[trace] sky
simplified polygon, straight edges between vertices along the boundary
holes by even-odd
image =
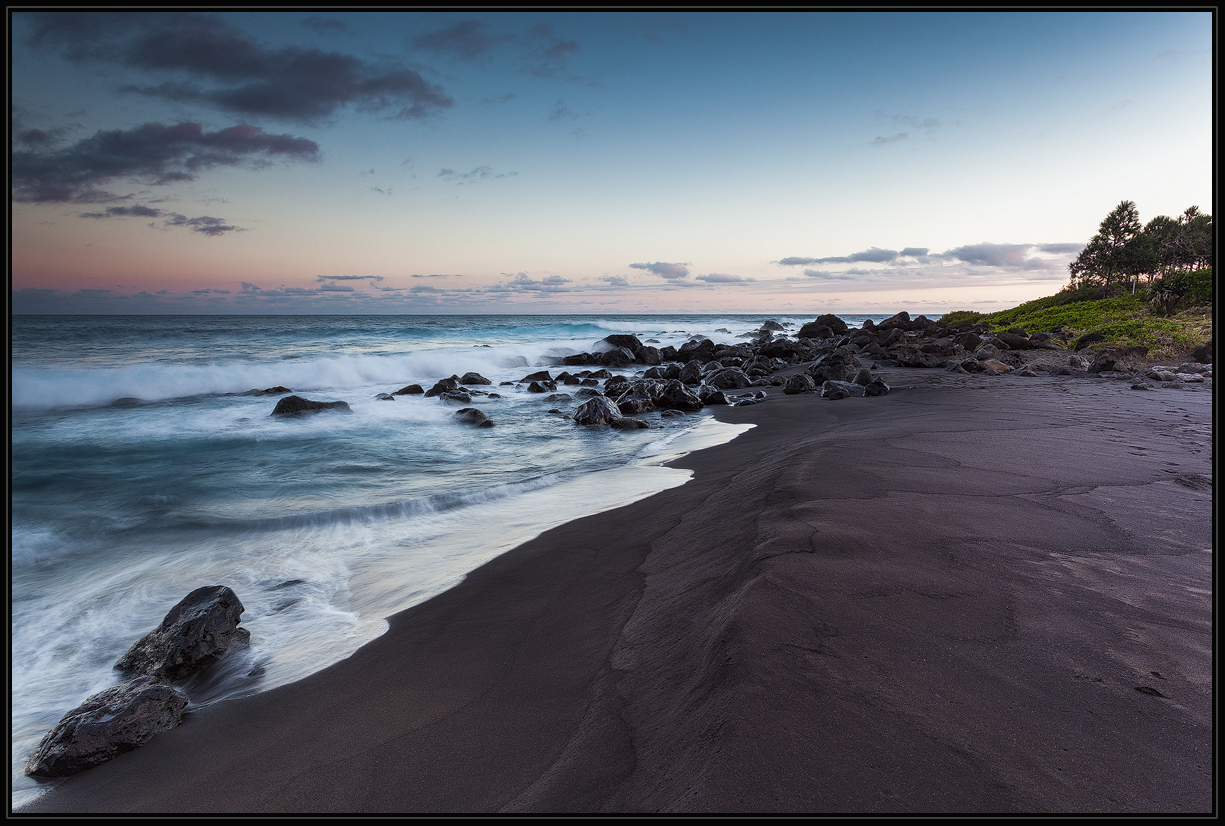
[[[13,313],[860,313],[993,311],[1054,293],[1068,282],[1067,265],[1121,200],[1136,202],[1142,222],[1194,206],[1212,212],[1212,12],[800,12],[612,13],[332,12],[51,13],[11,10],[11,287]]]

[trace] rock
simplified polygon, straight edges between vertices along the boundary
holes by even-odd
[[[574,423],[586,425],[608,424],[613,420],[622,417],[621,412],[617,405],[606,397],[600,396],[591,399],[580,406],[574,413]]]
[[[985,344],[974,353],[974,357],[980,361],[987,361],[996,358],[999,354],[1000,350],[991,344]]]
[[[1102,333],[1094,332],[1083,335],[1076,341],[1073,350],[1080,351],[1090,344],[1106,340],[1106,337]]]
[[[873,376],[868,368],[860,368],[852,379],[853,383],[866,386],[873,381]]]
[[[528,387],[528,392],[535,393],[543,393],[556,391],[556,383],[550,380],[542,381],[533,380]]]
[[[623,368],[635,362],[634,353],[628,349],[623,347],[617,347],[604,353],[599,356],[599,363],[611,368]]]
[[[1011,331],[996,334],[995,338],[1005,344],[1009,349],[1016,350],[1020,350],[1035,349],[1035,345],[1029,340],[1028,336],[1019,335]]]
[[[413,395],[422,394],[426,391],[418,384],[411,384],[393,392],[393,395]]]
[[[612,419],[609,423],[612,428],[619,430],[646,429],[650,427],[649,423],[642,420],[626,417]]]
[[[678,375],[678,380],[687,385],[698,385],[702,383],[703,377],[702,364],[695,359],[688,362],[682,367]]]
[[[142,637],[113,666],[126,677],[146,676],[168,682],[181,681],[233,649],[248,643],[250,634],[247,630],[238,626],[244,607],[234,592],[226,586],[214,585],[195,589],[169,611],[159,627]]]
[[[472,372],[466,372],[459,380],[459,384],[466,385],[491,385],[493,381],[482,376],[478,373]]]
[[[1097,353],[1088,368],[1089,373],[1101,373],[1111,371],[1130,373],[1135,373],[1147,366],[1147,347],[1139,346],[1108,348]]]
[[[544,398],[544,401],[556,402],[559,401],[572,401],[572,396],[567,393],[554,393]]]
[[[519,383],[538,381],[554,381],[547,370],[542,370],[528,375],[519,380]]]
[[[844,321],[835,314],[825,314],[806,324],[796,333],[796,338],[827,338],[847,333],[848,328]],[[827,328],[828,334],[824,333]]]
[[[459,422],[483,428],[493,427],[494,423],[481,410],[474,408],[463,408],[455,413],[455,419]]]
[[[994,371],[994,375],[1002,375],[1010,372],[1014,369],[1009,365],[1001,361],[994,359],[984,361],[980,362],[984,372],[989,372]]]
[[[577,398],[589,398],[603,395],[599,390],[592,387],[581,387],[575,394]]]
[[[326,410],[334,410],[349,413],[353,412],[350,407],[345,401],[327,402],[317,402],[293,395],[280,399],[270,415],[275,416],[290,416],[314,413]]]
[[[289,388],[282,386],[274,386],[276,387],[269,388],[259,391],[253,391],[252,395],[260,396],[271,395],[284,395],[292,392]]]
[[[882,379],[876,377],[864,387],[864,396],[874,397],[886,395],[891,389]]]
[[[458,388],[458,379],[453,377],[439,380],[435,385],[428,390],[424,394],[427,398],[440,396],[444,393],[456,391]]]
[[[472,403],[470,394],[461,390],[457,390],[443,393],[438,397],[443,403],[452,404],[460,404],[464,405]]]
[[[730,367],[714,372],[705,382],[711,385],[724,390],[739,389],[750,386],[752,381],[740,368]]]
[[[1191,356],[1198,362],[1204,364],[1211,364],[1213,361],[1213,345],[1212,340],[1192,351]]]
[[[836,381],[827,381],[822,384],[821,393],[822,397],[838,400],[850,396],[861,396],[866,395],[866,391],[864,387],[850,382]]]
[[[730,403],[722,390],[703,384],[698,387],[696,394],[704,405],[713,405],[717,404],[726,405]]]
[[[785,329],[781,324],[773,320],[766,320],[759,328],[760,331],[781,331]]]
[[[636,335],[630,334],[613,334],[606,337],[601,341],[608,344],[610,349],[623,348],[629,351],[632,357],[636,357],[638,353],[642,350],[643,344]]]
[[[1025,367],[1015,371],[1015,375],[1025,377],[1038,377],[1038,374],[1029,367]]]
[[[387,400],[394,401],[395,399],[394,395],[389,394],[385,393],[381,393],[374,397],[378,400]]]
[[[788,378],[784,386],[783,393],[789,395],[793,395],[805,392],[816,391],[816,384],[812,377],[806,373],[798,373]]]
[[[173,728],[179,724],[188,699],[184,693],[151,677],[140,677],[90,696],[79,706],[66,714],[44,738],[28,759],[24,770],[26,775],[38,777],[63,777],[81,772],[141,746],[158,732]]]
[[[657,407],[664,409],[687,410],[699,410],[703,405],[702,400],[685,386],[680,380],[670,380],[662,387],[660,392],[654,400]]]

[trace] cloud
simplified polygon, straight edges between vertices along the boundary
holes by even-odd
[[[754,281],[756,279],[731,274],[719,273],[715,272],[702,275],[695,276],[696,280],[705,281],[709,283],[741,283]]]
[[[240,281],[241,289],[243,293],[253,293],[262,291],[262,288],[250,282]]]
[[[30,46],[57,50],[72,62],[110,63],[146,72],[158,72],[180,77],[151,87],[124,86],[125,91],[182,102],[207,103],[222,110],[246,116],[261,116],[312,124],[327,118],[340,108],[351,104],[359,110],[384,113],[396,119],[426,118],[454,104],[439,85],[430,84],[416,71],[372,65],[358,57],[333,51],[294,46],[272,47],[258,43],[233,25],[215,17],[193,13],[54,12],[30,15],[37,24]]]
[[[901,132],[890,136],[878,136],[870,142],[872,146],[882,146],[901,141],[907,140],[910,134],[905,132]]]
[[[684,278],[689,275],[688,262],[680,263],[655,262],[653,263],[636,263],[628,265],[632,268],[646,270],[666,279],[670,280]]]
[[[412,274],[411,278],[439,278],[462,277],[458,275],[446,274]]]
[[[192,290],[192,294],[199,295],[214,294],[229,295],[231,290],[211,288],[207,288]]]
[[[952,257],[967,263],[1009,268],[1022,266],[1026,263],[1025,253],[1034,246],[1027,244],[997,244],[984,242],[979,244],[964,246],[949,250],[942,254],[946,257]]]
[[[548,117],[548,122],[558,122],[577,120],[581,116],[569,108],[563,101],[559,100]]]
[[[496,35],[489,32],[487,24],[479,20],[469,19],[429,33],[410,38],[410,42],[414,48],[430,52],[436,56],[475,61],[498,44],[513,39],[508,35]]]
[[[454,182],[458,185],[477,181],[497,179],[519,175],[516,171],[504,172],[496,172],[489,166],[479,166],[466,173],[458,173],[448,168],[441,169],[437,176]]]
[[[124,217],[163,218],[163,226],[182,226],[212,237],[220,236],[228,232],[247,230],[236,226],[225,224],[223,219],[210,216],[204,216],[189,218],[179,213],[171,212],[137,204],[130,206],[109,207],[103,212],[81,213],[79,217],[98,219]]]
[[[900,251],[899,255],[907,257],[923,257],[927,256],[929,252],[929,248],[907,247]]]
[[[124,180],[147,185],[157,185],[194,180],[197,174],[210,168],[267,165],[269,156],[311,161],[319,159],[319,146],[312,141],[286,134],[274,135],[247,123],[207,133],[199,123],[185,122],[175,124],[147,123],[129,130],[100,131],[66,148],[12,152],[12,174],[13,200],[23,202],[63,202],[92,203],[124,199],[100,188],[111,182]]]
[[[631,284],[625,276],[610,276],[606,275],[599,280],[606,282],[612,286],[617,287],[627,287]]]
[[[317,275],[317,281],[348,281],[369,280],[375,282],[379,282],[384,281],[383,276],[375,275]]]
[[[537,23],[527,33],[525,38],[528,48],[524,57],[523,72],[540,77],[555,78],[565,71],[569,57],[580,50],[579,44],[572,40],[564,40],[555,34],[550,23]]]
[[[821,258],[793,257],[781,259],[775,263],[789,266],[814,264],[868,262],[883,263],[892,261],[908,252],[898,253],[897,251],[872,247],[872,248],[846,256],[829,257]],[[916,248],[907,248],[912,251]]]
[[[488,95],[480,101],[483,104],[493,104],[506,103],[517,98],[519,96],[511,92],[500,95]]]
[[[242,228],[225,224],[223,220],[212,216],[202,216],[194,218],[189,218],[177,213],[173,213],[163,222],[168,226],[184,226],[195,231],[213,237],[234,231],[247,231]]]
[[[347,33],[348,29],[347,24],[340,20],[323,18],[318,15],[313,15],[303,20],[303,25],[319,33]]]
[[[1050,244],[1037,245],[1037,249],[1042,252],[1057,254],[1079,254],[1084,248],[1086,244],[1080,243],[1056,243]]]
[[[805,269],[804,274],[809,277],[822,280],[855,280],[855,276],[849,273],[843,272],[820,271],[811,269]]]

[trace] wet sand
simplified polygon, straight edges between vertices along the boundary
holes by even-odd
[[[880,371],[895,390],[885,397],[837,400],[777,394],[761,405],[716,409],[719,419],[758,425],[732,442],[674,462],[696,472],[691,482],[628,506],[557,527],[475,571],[458,587],[392,618],[390,631],[347,660],[291,686],[198,710],[142,748],[62,783],[21,812],[54,812],[848,812],[1213,812],[1211,383],[1145,392],[1111,379],[991,377],[897,368]]]

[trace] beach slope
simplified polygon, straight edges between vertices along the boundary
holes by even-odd
[[[991,377],[897,368],[879,371],[894,389],[888,396],[831,401],[809,393],[718,411],[719,419],[758,425],[726,445],[692,453],[674,464],[696,471],[691,482],[622,508],[562,525],[483,566],[456,588],[394,617],[388,633],[330,669],[270,692],[201,709],[140,749],[68,780],[28,806],[24,812],[974,812],[1210,812],[1212,808],[1212,478],[1210,385],[1140,393],[1113,379]]]

